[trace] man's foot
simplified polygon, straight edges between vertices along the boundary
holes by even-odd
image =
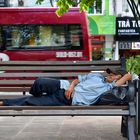
[[[3,101],[0,101],[0,106],[3,106],[4,105]]]

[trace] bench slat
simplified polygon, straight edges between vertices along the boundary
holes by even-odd
[[[10,109],[16,110],[20,110],[18,111],[23,110],[86,110],[84,109],[90,110],[94,110],[92,109],[96,110],[97,108],[97,110],[102,109],[112,109],[110,110],[115,109],[120,109],[124,110],[129,108],[128,107],[127,105],[114,105],[116,106],[110,105],[112,106],[108,105],[97,105],[95,106],[0,106],[0,110],[12,110]]]
[[[24,85],[22,86],[26,85],[30,85],[33,84],[34,80],[0,80],[0,85]]]
[[[5,64],[5,66],[8,65],[6,66],[11,65],[18,65],[22,66],[20,65],[29,66],[27,65],[32,66],[36,65],[35,66],[39,65],[39,66],[43,65],[41,66],[46,65],[46,66],[48,65],[53,66],[53,65],[55,66],[66,65],[64,66],[69,65],[81,65],[79,66],[83,65],[81,66],[87,65],[85,66],[93,64],[91,65],[121,65],[121,63],[118,59],[118,61],[116,60],[104,61],[106,60],[102,61],[104,60],[100,61],[0,61],[0,65],[4,66]]]
[[[95,71],[106,70],[108,67],[114,69],[119,68],[121,67],[115,66],[98,66],[100,67],[96,66],[92,65],[93,66],[64,66],[66,67],[62,66],[38,66],[40,67],[34,66],[19,66],[21,67],[17,66],[2,66],[0,67],[0,71],[4,71],[8,70],[9,71],[22,70],[26,71],[28,70],[35,71],[33,70],[38,71],[84,71],[82,70],[87,71]]]
[[[129,115],[128,106],[110,106],[104,105],[106,106],[95,105],[97,106],[1,106],[0,109],[0,116],[65,116],[69,115],[74,116],[95,116],[99,115],[106,116],[116,116],[125,115]],[[8,113],[5,112],[8,111]],[[14,110],[14,114],[13,112]]]
[[[0,92],[20,92],[27,91],[25,92],[29,91],[30,87],[31,86],[27,87],[23,87],[25,86],[21,87],[16,87],[18,86],[14,87],[9,87],[5,86],[7,87],[0,87]]]
[[[106,110],[46,110],[48,111],[44,110],[40,110],[28,111],[27,110],[22,112],[15,112],[14,110],[14,112],[11,110],[7,112],[8,111],[1,112],[1,109],[0,112],[0,116],[129,116],[129,111],[127,110],[116,110],[112,109],[114,110],[110,110],[104,109]]]
[[[0,77],[7,77],[5,78],[10,77],[71,77],[69,76],[73,77],[71,76],[77,77],[75,76],[80,75],[87,74],[87,72],[74,72],[76,73],[70,72],[62,72],[64,73],[61,72],[57,73],[59,72],[53,73],[52,72],[50,73],[45,72],[43,73],[38,72],[40,73],[32,73],[30,72],[26,73],[22,73],[18,72],[20,73],[16,73],[12,72],[14,73],[0,73]]]

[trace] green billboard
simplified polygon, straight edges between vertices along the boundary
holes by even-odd
[[[117,17],[108,15],[106,16],[100,15],[96,16],[98,15],[88,15],[89,25],[89,29],[90,35],[114,35],[116,32],[116,18]]]

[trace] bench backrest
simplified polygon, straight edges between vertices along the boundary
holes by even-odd
[[[72,80],[80,74],[85,74],[91,72],[91,71],[94,72],[98,71],[103,72],[107,69],[105,68],[114,68],[112,69],[120,68],[125,66],[125,64],[121,63],[123,62],[119,60],[117,61],[6,61],[0,62],[0,91],[23,91],[28,91],[31,85],[37,77],[46,77],[59,78]]]

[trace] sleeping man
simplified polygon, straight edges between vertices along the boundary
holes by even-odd
[[[110,90],[114,87],[116,86],[120,86],[126,83],[126,81],[131,80],[132,76],[124,70],[118,69],[120,70],[115,70],[107,69],[106,72],[107,72],[107,76],[106,77],[102,74],[98,73],[90,73],[86,75],[80,75],[74,80],[70,83],[68,80],[64,80],[60,79],[61,80],[50,78],[38,78],[34,83],[31,88],[29,92],[32,96],[27,96],[19,98],[13,99],[5,99],[1,101],[0,102],[0,106],[24,106],[28,105],[37,106],[54,106],[75,105],[85,105],[87,106],[96,104],[103,93]]]

